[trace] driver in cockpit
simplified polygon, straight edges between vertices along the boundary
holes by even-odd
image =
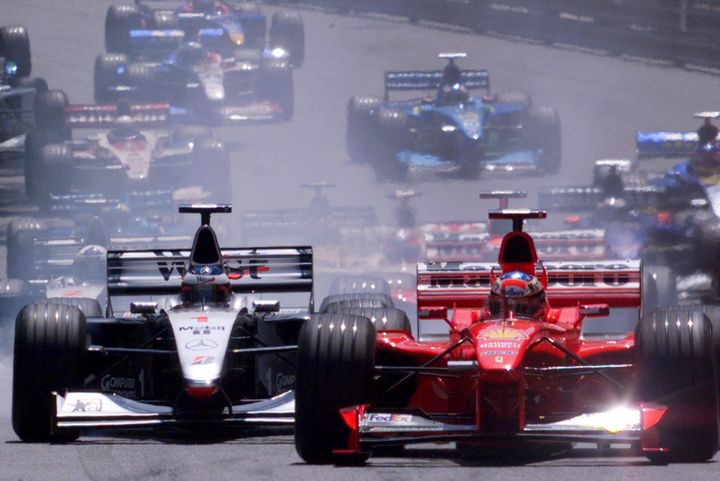
[[[455,64],[454,59],[450,59],[448,64],[443,68],[442,80],[438,92],[437,100],[439,105],[443,106],[450,105],[461,105],[467,102],[469,98],[469,93],[461,81],[461,72],[458,66]]]

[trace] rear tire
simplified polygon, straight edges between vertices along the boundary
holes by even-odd
[[[293,120],[294,112],[294,88],[292,75],[292,71],[285,62],[267,62],[262,66],[261,79],[261,88],[263,89],[265,98],[278,105],[281,109],[280,119],[287,121]]]
[[[299,334],[297,363],[295,441],[296,449],[301,458],[308,463],[351,462],[363,462],[368,456],[353,456],[349,459],[333,453],[333,449],[344,448],[347,442],[348,430],[340,416],[339,410],[346,407],[368,403],[372,400],[376,334],[374,326],[367,318],[342,314],[314,316],[304,324]]]
[[[35,257],[34,241],[37,239],[43,239],[47,236],[48,226],[46,222],[40,220],[30,219],[18,219],[10,222],[7,227],[6,235],[7,255],[7,274],[9,278],[14,279],[27,280],[31,278],[34,271]]]
[[[372,151],[370,147],[376,141],[375,120],[381,105],[380,99],[375,97],[353,96],[348,100],[347,111],[346,144],[351,161],[362,163],[370,161],[372,156]]]
[[[270,43],[272,47],[278,47],[282,48],[288,52],[290,63],[293,67],[298,68],[303,66],[305,55],[305,37],[303,21],[300,15],[295,12],[278,11],[272,15],[270,33]]]
[[[15,432],[23,442],[68,441],[78,438],[79,432],[65,432],[60,435],[53,435],[51,431],[51,418],[55,408],[52,392],[62,393],[69,389],[82,387],[82,362],[86,341],[86,319],[78,307],[55,304],[32,304],[25,307],[18,315],[16,321],[13,378],[12,424]]]
[[[36,175],[32,183],[38,187],[34,201],[39,205],[41,209],[46,209],[50,201],[50,194],[57,194],[61,195],[70,193],[73,180],[72,169],[72,155],[70,149],[63,144],[49,144],[42,148],[34,166]]]
[[[668,266],[654,265],[644,262],[642,268],[642,296],[641,300],[642,306],[642,312],[648,315],[652,315],[656,308],[675,306],[677,302],[676,275]]]
[[[657,427],[661,446],[669,448],[669,452],[648,455],[651,461],[664,464],[668,462],[700,462],[710,460],[718,452],[718,395],[711,322],[701,311],[672,307],[658,309],[650,315],[643,316],[635,332],[638,369],[638,396],[640,401],[655,401],[667,405],[668,409]]]
[[[26,77],[30,76],[32,68],[29,36],[25,27],[16,25],[0,27],[0,56],[10,60],[16,64],[17,68],[16,77]]]
[[[377,124],[378,132],[378,136],[376,140],[376,145],[378,149],[377,153],[371,161],[374,165],[376,172],[382,177],[392,180],[401,180],[405,178],[407,174],[407,165],[399,162],[397,155],[400,151],[409,147],[410,141],[409,136],[407,115],[403,111],[380,108],[378,115],[378,120]]]
[[[68,104],[68,99],[65,93],[61,90],[47,90],[49,91],[40,92],[36,95],[34,108],[35,116],[35,122],[38,130],[63,132],[63,138],[70,138],[69,129],[66,128],[65,121],[65,109]]]
[[[117,71],[128,64],[128,59],[126,55],[122,54],[100,54],[95,59],[93,80],[94,86],[94,98],[96,103],[109,103],[117,100],[117,95],[110,89],[120,83],[120,73]]]
[[[140,27],[142,22],[141,14],[137,6],[133,5],[114,5],[109,7],[106,13],[105,24],[105,50],[110,53],[127,53],[129,49],[130,38],[129,33],[132,29]]]
[[[104,312],[98,301],[96,299],[80,297],[54,297],[39,301],[38,304],[53,304],[71,306],[77,307],[84,314],[85,318],[96,317],[104,317]]]
[[[558,113],[555,109],[547,107],[531,107],[528,112],[527,127],[526,125],[529,147],[534,150],[541,150],[540,159],[540,167],[543,173],[554,174],[558,173],[560,169],[562,160],[561,127]]]
[[[337,312],[344,309],[359,308],[393,308],[394,305],[390,295],[382,293],[367,293],[354,293],[330,295],[323,299],[319,312],[322,313],[330,313]]]
[[[339,311],[343,314],[347,314],[364,317],[370,320],[375,327],[376,331],[401,331],[411,335],[412,331],[411,325],[407,314],[402,310],[395,308],[350,308],[350,309]]]

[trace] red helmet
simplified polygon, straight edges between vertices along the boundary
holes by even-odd
[[[525,318],[536,320],[543,320],[547,310],[547,302],[543,286],[537,278],[521,271],[507,272],[498,277],[492,285],[488,303],[492,318],[507,317],[512,313],[512,317]]]

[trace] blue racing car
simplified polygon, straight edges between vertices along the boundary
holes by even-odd
[[[268,28],[268,20],[256,3],[208,0],[160,1],[135,0],[135,4],[115,5],[108,7],[105,22],[105,50],[110,53],[122,53],[134,58],[160,58],[183,42],[196,41],[226,57],[233,56],[238,49],[260,51],[268,49],[283,53],[291,66],[300,68],[304,60],[305,50],[304,26],[300,15],[295,12],[278,11],[273,14]]]
[[[559,118],[556,109],[534,106],[526,94],[489,94],[490,84],[488,71],[484,70],[461,70],[455,63],[456,59],[466,57],[461,53],[446,53],[439,56],[449,61],[442,71],[385,72],[385,98],[353,96],[349,101],[347,115],[347,143],[349,154],[353,160],[372,164],[380,176],[403,177],[409,174],[426,173],[467,176],[486,171],[533,173],[557,173],[561,162],[561,132]],[[436,96],[389,101],[390,92],[434,91]],[[484,90],[486,95],[474,96],[469,93],[474,90]]]

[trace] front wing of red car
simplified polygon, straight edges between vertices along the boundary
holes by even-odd
[[[477,423],[467,424],[447,422],[418,410],[394,410],[370,408],[366,405],[352,406],[341,410],[341,416],[350,431],[346,449],[339,450],[337,454],[368,452],[373,446],[460,441],[486,441],[495,443],[510,442],[518,440],[541,443],[574,442],[639,444],[644,453],[667,451],[664,447],[659,445],[656,429],[666,412],[667,406],[651,403],[641,403],[636,405],[620,406],[604,411],[582,414],[556,422],[526,424],[515,432],[490,432],[482,430]]]

